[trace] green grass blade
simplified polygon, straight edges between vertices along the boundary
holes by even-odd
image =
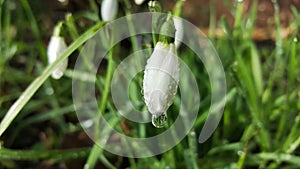
[[[252,71],[253,77],[257,91],[258,95],[262,95],[263,89],[263,81],[261,65],[260,58],[258,54],[258,52],[254,44],[251,44],[251,59]]]
[[[95,166],[98,159],[100,155],[100,153],[101,155],[103,151],[102,150],[97,144],[94,144],[93,149],[92,147],[91,153],[90,153],[87,161],[85,165],[84,164],[84,169],[91,169],[95,167],[93,166]]]
[[[22,160],[37,160],[48,159],[52,159],[56,161],[64,161],[70,159],[76,159],[85,157],[89,154],[90,150],[90,148],[71,149],[67,150],[13,150],[4,148],[0,148],[0,159]]]
[[[40,33],[37,22],[30,6],[27,0],[21,0],[21,2],[22,4],[29,21],[31,26],[32,26],[32,30],[35,36],[38,41],[38,49],[41,55],[44,62],[45,64],[47,59],[46,52],[46,51],[42,42]]]
[[[291,164],[293,164],[299,167],[300,167],[300,157],[288,154],[269,153],[260,153],[259,152],[258,157],[265,160],[269,160],[285,162]]]
[[[298,41],[297,37],[294,37],[293,41],[291,45],[291,52],[289,60],[289,69],[288,73],[289,83],[289,87],[290,87],[294,84],[296,77],[298,69],[297,52],[297,46],[299,42]]]

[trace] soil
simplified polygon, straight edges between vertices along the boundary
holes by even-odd
[[[216,20],[219,21],[223,15],[225,16],[231,26],[234,24],[234,15],[236,7],[236,1],[232,0],[186,0],[183,9],[183,16],[188,20],[200,28],[202,28],[205,33],[208,33],[209,22],[211,10],[215,10]],[[256,22],[256,28],[253,35],[253,40],[266,40],[275,39],[275,32],[274,5],[272,0],[259,0],[258,3]],[[277,0],[279,8],[279,15],[281,27],[281,34],[282,38],[285,38],[294,31],[295,26],[290,24],[290,23],[294,18],[290,7],[294,6],[300,12],[300,0]],[[249,15],[252,7],[253,0],[243,0],[243,15],[245,16]],[[164,1],[170,10],[174,6],[174,2],[172,3],[169,1]]]
[[[208,34],[209,28],[210,11],[214,9],[215,13],[217,22],[222,18],[220,17],[225,16],[231,26],[234,24],[234,15],[236,7],[236,0],[186,0],[183,7],[183,17],[200,28],[203,32]],[[277,1],[275,0],[258,0],[257,16],[256,21],[256,28],[253,35],[253,39],[258,41],[263,40],[275,40],[275,28],[274,9],[274,5],[272,1]],[[87,10],[89,4],[81,0],[65,0],[62,4],[58,1],[45,1],[42,5],[42,10],[46,11],[47,14],[46,19],[54,21],[55,24],[58,19],[63,19],[66,12],[77,12],[81,10]],[[282,38],[288,37],[295,29],[295,25],[291,25],[290,23],[294,18],[290,7],[294,6],[300,12],[300,0],[277,0],[279,7],[279,13],[281,28],[281,34]],[[250,14],[252,4],[254,0],[243,0],[243,13],[245,17]],[[132,9],[136,12],[143,11],[147,11],[147,6],[148,2],[146,0],[140,7],[134,4],[133,0],[130,1],[132,5]],[[175,4],[175,0],[170,0],[166,1],[160,0],[159,2],[162,4],[163,8],[169,10],[173,8]],[[221,36],[217,28],[215,34]],[[119,8],[122,8],[121,3]]]

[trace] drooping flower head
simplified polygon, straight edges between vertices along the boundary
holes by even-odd
[[[177,49],[180,47],[181,43],[181,42],[183,39],[184,34],[183,25],[183,21],[181,19],[177,18],[173,18],[174,22],[175,30],[176,28],[175,37],[175,42],[174,42]]]
[[[134,0],[134,1],[137,5],[141,5],[145,0]]]
[[[117,14],[118,10],[118,1],[116,0],[103,0],[101,6],[101,16],[103,21],[110,21],[114,20]]]
[[[67,49],[67,46],[65,42],[63,37],[60,37],[60,30],[62,26],[62,25],[61,21],[55,28],[48,45],[47,52],[48,63],[51,64],[56,61],[59,56]],[[66,70],[68,63],[68,59],[66,59],[61,63],[57,66],[57,67],[51,74],[52,78],[56,79],[60,79],[63,75],[65,70]]]
[[[143,84],[144,99],[149,111],[152,115],[152,124],[159,128],[165,126],[167,117],[166,113],[171,104],[172,104],[176,94],[179,81],[179,63],[174,43],[174,39],[167,36],[169,32],[164,32],[160,39],[156,45],[152,54],[148,60],[145,68]],[[162,31],[171,31],[171,33],[175,33],[174,24],[168,20],[162,25]]]
[[[152,115],[159,115],[166,112],[166,111],[173,102],[177,89],[179,78],[179,65],[178,58],[176,54],[175,44],[169,44],[158,42],[154,49],[154,50],[151,56],[148,60],[146,65],[144,78],[143,85],[145,102],[148,107],[148,109]]]

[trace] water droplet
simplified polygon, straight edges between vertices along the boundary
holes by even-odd
[[[144,89],[142,87],[141,92],[141,94],[144,95]]]
[[[195,131],[191,131],[190,135],[194,137],[196,136],[196,135]]]
[[[163,113],[159,115],[152,115],[152,122],[153,126],[155,126],[157,128],[161,128],[165,126],[166,126],[167,122],[167,114],[165,113]]]
[[[47,95],[51,95],[55,92],[54,91],[52,87],[50,87],[46,88],[46,91],[45,91]]]
[[[80,124],[86,129],[92,127],[94,122],[92,121],[94,120],[87,120],[85,121],[84,121]]]
[[[239,151],[236,153],[240,156],[244,154],[244,152],[239,150]]]
[[[296,38],[295,36],[293,40],[296,44],[298,41],[297,36]]]

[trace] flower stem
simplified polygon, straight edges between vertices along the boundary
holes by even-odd
[[[102,162],[106,164],[107,167],[112,168],[110,163],[102,153],[103,152],[102,149],[97,143],[99,140],[98,138],[100,138],[98,128],[99,130],[100,123],[99,125],[99,120],[96,120],[95,129],[96,127],[95,136],[96,142],[95,142],[90,154],[84,167],[84,169],[89,169],[94,168],[94,167],[96,164],[98,158],[100,158]],[[105,83],[104,88],[102,95],[102,97],[99,108],[100,114],[95,117],[103,116],[107,104],[107,100],[110,89],[111,80],[113,72],[114,63],[113,56],[113,49],[111,48],[109,52],[108,61],[108,67],[106,75]],[[114,39],[111,39],[111,43],[113,40]],[[103,139],[104,138],[101,138],[100,141]],[[110,37],[113,38],[113,35]],[[100,136],[103,137],[107,137],[105,136]]]

